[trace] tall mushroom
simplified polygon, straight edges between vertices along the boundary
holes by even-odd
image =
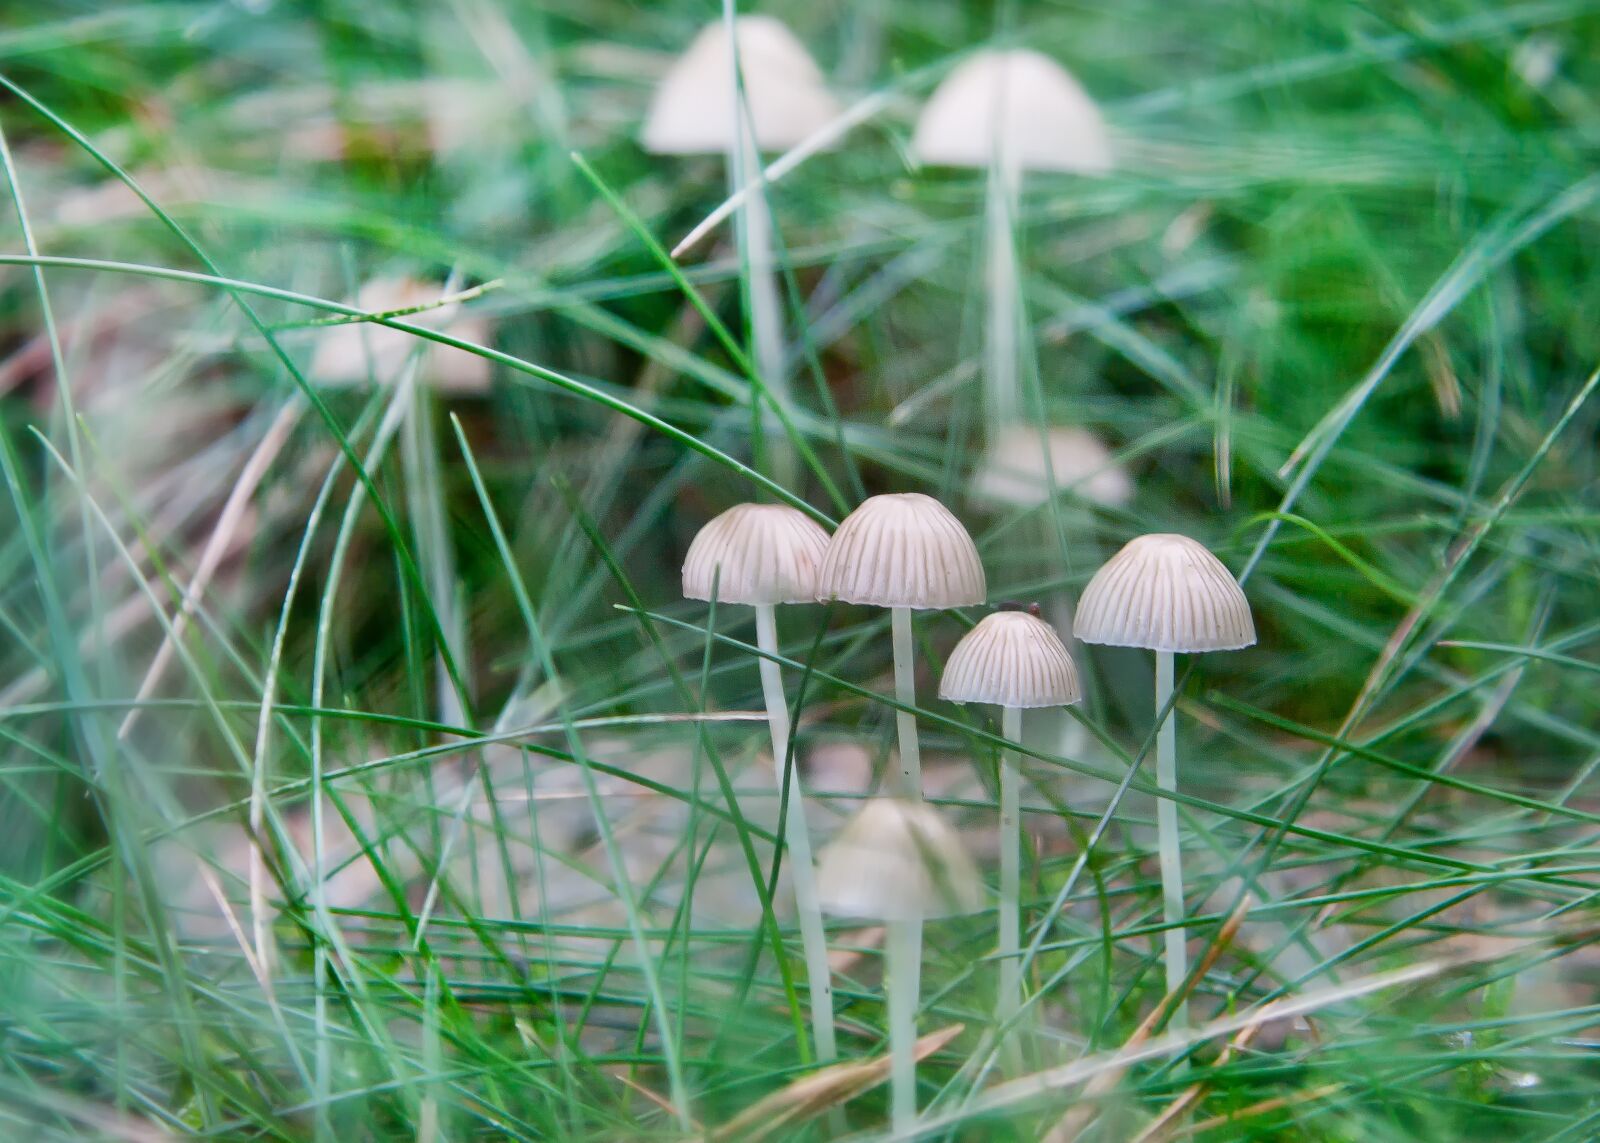
[[[920,750],[913,708],[916,704],[911,615],[915,609],[945,609],[982,603],[987,591],[982,563],[972,539],[958,519],[936,500],[919,492],[871,496],[845,518],[830,541],[819,573],[818,598],[890,608],[896,697],[901,706],[896,713],[901,768],[893,793],[911,801],[922,799]]]
[[[991,444],[1000,431],[1022,420],[1017,357],[1022,316],[1017,294],[1017,261],[1013,239],[1023,175],[1029,169],[1100,175],[1112,169],[1112,157],[1107,132],[1098,108],[1077,81],[1055,61],[1032,49],[988,50],[974,54],[951,72],[935,91],[919,117],[912,142],[913,153],[922,164],[986,169],[986,286],[989,304],[985,346],[986,427]]]
[[[816,601],[819,568],[829,541],[827,532],[803,513],[788,505],[736,504],[707,523],[692,540],[681,571],[684,597],[755,606],[759,665],[778,784],[787,807],[779,834],[786,847],[810,990],[814,1041],[818,1058],[826,1064],[837,1057],[830,970],[802,792],[793,758],[791,721],[776,656],[779,650],[774,605]]]
[[[782,22],[770,16],[748,15],[733,20],[734,34],[722,20],[705,27],[669,70],[654,94],[641,134],[642,145],[652,153],[672,155],[725,154],[731,194],[748,185],[738,228],[741,261],[748,266],[748,304],[755,361],[762,385],[781,403],[787,399],[782,312],[775,263],[772,222],[763,186],[759,152],[789,150],[835,118],[841,109],[806,49]],[[763,419],[779,483],[788,484],[794,475],[793,452],[777,443],[778,423],[770,414]]]
[[[872,798],[822,852],[818,877],[823,907],[835,915],[885,921],[885,967],[891,1066],[892,1125],[897,1134],[912,1129],[916,1116],[915,1071],[915,1028],[920,986],[921,929],[923,920],[978,911],[984,897],[979,873],[954,830],[927,803],[894,798]]]
[[[1199,542],[1179,534],[1157,533],[1133,538],[1096,572],[1080,598],[1075,625],[1075,635],[1084,642],[1155,650],[1155,707],[1157,719],[1157,786],[1166,795],[1177,792],[1175,720],[1171,711],[1175,654],[1240,649],[1254,644],[1256,637],[1249,603],[1229,570]],[[1166,981],[1169,993],[1175,991],[1187,976],[1182,869],[1176,802],[1169,795],[1158,799],[1158,836],[1164,912]],[[1174,1017],[1176,1024],[1187,1022],[1186,1005]]]
[[[986,616],[965,635],[949,655],[940,683],[940,698],[960,703],[992,703],[1002,707],[1002,735],[1010,743],[1021,743],[1023,709],[1068,705],[1080,701],[1082,693],[1075,664],[1053,627],[1027,610],[1001,610]],[[1000,841],[1000,887],[998,952],[1000,964],[997,1016],[1002,1024],[1012,1019],[1020,1009],[1021,989],[1019,884],[1020,878],[1020,756],[1009,746],[1002,753],[999,775]]]

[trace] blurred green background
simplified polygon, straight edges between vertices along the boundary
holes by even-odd
[[[771,790],[730,814],[726,795],[760,773],[761,725],[664,722],[667,715],[760,708],[749,658],[712,640],[676,580],[687,541],[716,511],[767,494],[731,462],[760,465],[750,380],[685,291],[744,342],[740,257],[725,223],[669,269],[651,243],[671,247],[727,195],[721,160],[647,155],[636,139],[654,84],[718,5],[504,0],[86,4],[13,2],[0,29],[7,205],[0,231],[0,386],[8,492],[0,509],[0,1119],[50,1138],[668,1137],[669,1119],[617,1075],[661,1091],[660,1049],[572,761],[599,763],[651,934],[708,1126],[797,1076],[804,1062],[749,864],[770,872]],[[772,185],[796,421],[820,461],[790,491],[836,521],[869,492],[928,491],[962,515],[986,559],[991,599],[1070,600],[1107,554],[1142,531],[1192,534],[1248,578],[1259,646],[1195,661],[1181,701],[1195,938],[1209,943],[1241,893],[1263,903],[1196,991],[1200,1017],[1437,958],[1453,967],[1412,991],[1340,1001],[1275,1047],[1136,1068],[1088,1138],[1131,1139],[1192,1080],[1208,1084],[1192,1122],[1214,1139],[1592,1139],[1598,1131],[1594,1018],[1600,560],[1592,375],[1600,363],[1600,7],[1591,2],[821,3],[761,5],[794,28],[846,106],[882,103],[859,127]],[[1061,61],[1102,105],[1119,161],[1108,177],[1030,174],[1015,232],[1029,337],[1023,374],[1033,421],[1092,430],[1133,481],[1126,505],[1069,486],[1049,503],[996,508],[969,491],[981,464],[982,173],[918,168],[907,147],[917,108],[957,60],[990,43],[1029,45]],[[1095,649],[1083,719],[1038,726],[1029,878],[1042,935],[1033,986],[1052,998],[1030,1062],[1040,1068],[1116,1049],[1160,996],[1148,782],[1117,788],[1149,732],[1147,657]],[[889,691],[887,620],[862,608],[786,613],[786,654],[809,665],[799,760],[838,821],[888,759],[893,712],[834,681]],[[962,1020],[970,1030],[923,1071],[952,1138],[1038,1138],[1074,1099],[1072,1087],[985,1112],[976,1056],[993,934],[978,917],[931,950],[924,1030]],[[502,355],[488,363],[448,348],[409,355],[415,407],[348,367],[320,300],[394,311],[444,295],[450,332]],[[943,800],[985,854],[996,730],[984,713],[934,703],[933,678],[962,625],[948,615],[924,621],[924,707]],[[874,942],[847,932],[851,1036],[848,1057],[880,1050]],[[304,876],[319,773],[344,892],[319,908]],[[210,585],[169,668],[140,693],[166,627],[217,535]],[[220,278],[238,284],[286,358],[318,387],[315,408]],[[262,838],[270,917],[248,893],[250,837]],[[876,1093],[853,1104],[853,1130],[882,1123]],[[701,448],[617,413],[618,404],[662,419]],[[749,643],[748,615],[721,613],[718,630]],[[314,1044],[333,1037],[334,1075],[316,1076]],[[279,947],[274,989],[257,954]]]

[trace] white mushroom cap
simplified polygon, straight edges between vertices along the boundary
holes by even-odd
[[[308,378],[316,384],[337,387],[395,383],[413,353],[421,353],[417,379],[439,391],[471,393],[486,391],[490,383],[490,362],[481,356],[418,338],[412,334],[370,322],[349,321],[319,330]],[[370,313],[388,313],[430,304],[442,296],[439,286],[403,276],[373,278],[362,286],[353,304]],[[489,326],[480,316],[461,316],[456,302],[405,315],[400,319],[482,345],[488,341]]]
[[[1075,703],[1083,697],[1076,665],[1053,627],[1028,612],[1009,610],[990,613],[962,638],[950,655],[940,681],[939,696],[950,701],[991,703],[1014,708],[1050,707]]]
[[[1178,534],[1148,534],[1131,540],[1095,573],[1080,598],[1073,633],[1084,642],[1182,653],[1238,649],[1252,645],[1257,640],[1248,601],[1230,571],[1199,542]]]
[[[1078,427],[1057,426],[1044,429],[1021,425],[1001,430],[989,448],[968,489],[973,500],[1019,507],[1033,507],[1048,501],[1055,489],[1072,491],[1107,507],[1121,507],[1130,501],[1135,491],[1131,477],[1116,461],[1110,449],[1095,434]]]
[[[1096,174],[1108,172],[1113,164],[1107,129],[1096,105],[1078,82],[1056,62],[1035,50],[1019,49],[978,52],[953,70],[935,91],[919,117],[911,148],[922,164],[985,168],[996,155],[1004,167]]]
[[[921,493],[871,496],[846,517],[830,541],[822,566],[818,594],[821,599],[889,607],[941,609],[982,603],[987,593],[984,570],[974,543],[962,524],[938,501]]]
[[[802,44],[782,22],[770,16],[749,15],[735,20],[739,62],[750,126],[758,149],[768,151],[790,149],[840,115],[840,105],[826,88],[823,75]],[[648,151],[665,154],[706,154],[727,152],[736,140],[738,97],[726,27],[721,21],[706,26],[667,72],[652,100],[641,135],[641,142]]]
[[[710,600],[714,583],[719,602],[742,604],[813,603],[817,597],[818,573],[829,539],[828,532],[798,509],[785,505],[747,503],[734,506],[707,523],[692,540],[681,571],[685,598]]]
[[[954,829],[929,804],[881,797],[870,800],[819,855],[818,898],[823,909],[833,915],[891,921],[912,920],[975,912],[983,908],[984,890],[978,870]]]

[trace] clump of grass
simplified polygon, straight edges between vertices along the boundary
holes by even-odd
[[[724,226],[675,263],[664,252],[719,205],[714,175],[647,157],[634,142],[653,78],[711,13],[689,5],[307,9],[156,2],[107,13],[25,5],[0,41],[0,165],[8,187],[0,285],[0,657],[0,1122],[16,1137],[672,1138],[751,1122],[818,1139],[889,1124],[880,934],[833,924],[841,1070],[817,1070],[775,886],[779,817],[748,643],[676,597],[676,571],[695,527],[733,501],[780,498],[829,523],[878,491],[936,495],[973,529],[994,599],[1075,598],[1104,551],[1151,530],[1206,535],[1246,586],[1260,629],[1257,649],[1212,660],[1176,700],[1185,782],[1175,793],[1152,781],[1148,661],[1110,648],[1082,657],[1091,695],[1067,755],[1019,742],[979,714],[927,701],[895,709],[888,618],[859,608],[802,611],[778,645],[822,835],[878,786],[896,713],[917,719],[927,795],[993,870],[997,754],[1023,756],[1020,956],[1036,1069],[996,1075],[991,913],[948,922],[922,948],[918,1133],[1013,1138],[1586,1139],[1594,1134],[1592,1012],[1596,733],[1595,311],[1594,30],[1583,4],[1125,5],[1072,13],[1015,5],[999,38],[1061,59],[1105,107],[1121,167],[1097,181],[1032,174],[1010,218],[1024,419],[1092,429],[1135,483],[1125,505],[1075,494],[985,518],[961,500],[982,454],[980,180],[907,165],[910,107],[995,30],[992,6],[962,1],[781,10],[863,124],[771,182],[791,403],[766,407],[742,336],[745,263]],[[312,377],[315,339],[361,282],[394,273],[457,285],[482,341],[401,313],[371,321],[489,363],[489,391],[433,398],[434,429],[399,449],[395,391],[324,392]],[[1168,994],[1154,819],[1175,817],[1185,853],[1188,996]],[[923,695],[959,632],[949,619],[915,632]],[[771,414],[800,461],[794,483],[775,485],[759,457]],[[173,662],[152,694],[134,699],[165,642]],[[1039,544],[1068,510],[1081,543]],[[1185,999],[1190,1027],[1162,1030]]]

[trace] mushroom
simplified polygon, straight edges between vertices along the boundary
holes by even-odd
[[[1175,725],[1172,707],[1174,654],[1239,649],[1255,644],[1256,636],[1249,603],[1229,570],[1200,543],[1184,535],[1161,533],[1133,538],[1095,573],[1080,598],[1074,634],[1083,642],[1155,650],[1155,707],[1157,720],[1157,786],[1166,796],[1177,792]],[[1183,891],[1177,805],[1169,795],[1158,799],[1158,834],[1164,910],[1166,982],[1169,994],[1176,991],[1187,977]],[[1186,1004],[1173,1015],[1178,1027],[1187,1022]]]
[[[760,671],[778,784],[788,808],[780,825],[780,842],[790,850],[789,865],[810,989],[814,1040],[818,1058],[826,1064],[837,1057],[830,970],[803,797],[793,753],[792,729],[779,666],[774,605],[816,601],[819,567],[830,538],[825,529],[790,505],[736,504],[706,524],[690,544],[681,572],[684,597],[755,606]]]
[[[985,343],[986,419],[991,444],[1002,430],[1022,420],[1017,365],[1020,312],[1013,230],[1018,211],[1023,173],[1031,169],[1094,175],[1109,172],[1113,161],[1106,128],[1096,105],[1077,81],[1051,58],[1030,49],[987,50],[974,54],[951,72],[935,91],[919,117],[912,141],[913,154],[923,164],[986,169],[986,286],[990,300]]]
[[[838,916],[879,920],[885,923],[885,968],[890,1050],[892,1123],[896,1133],[910,1131],[916,1118],[915,1067],[916,1014],[919,1000],[922,921],[977,911],[983,906],[983,890],[978,871],[954,830],[926,802],[874,797],[821,853],[818,880],[823,908]]]
[[[387,327],[351,319],[320,330],[308,376],[316,383],[330,387],[351,387],[375,383],[384,387],[395,383],[414,354],[418,355],[419,377],[438,392],[457,395],[483,394],[491,385],[488,359]],[[412,278],[402,276],[372,278],[360,288],[354,305],[371,314],[404,313],[408,322],[448,331],[456,337],[481,344],[488,339],[488,323],[478,316],[461,316],[458,302],[439,305],[442,289]]]
[[[1069,426],[1053,426],[1042,429],[1030,425],[1014,424],[1001,430],[990,444],[969,485],[969,495],[977,502],[1021,508],[1037,507],[1050,501],[1059,490],[1071,491],[1096,504],[1116,508],[1125,506],[1133,497],[1134,487],[1130,476],[1103,441],[1086,429]]]
[[[1022,712],[1026,708],[1066,706],[1082,700],[1077,668],[1054,628],[1028,610],[1000,610],[985,617],[965,635],[949,655],[940,683],[940,698],[959,703],[994,703],[1002,708],[1002,736],[1010,743],[1022,743]],[[1000,963],[997,1016],[1003,1026],[1020,1010],[1021,984],[1019,896],[1020,850],[1020,757],[1013,748],[1002,750],[999,778],[1000,839],[1000,884],[998,952]]]
[[[790,149],[838,116],[840,108],[807,50],[782,22],[772,17],[749,15],[733,20],[733,36],[723,20],[706,26],[671,67],[655,92],[641,134],[641,144],[651,153],[672,155],[725,154],[731,194],[749,185],[739,216],[740,259],[748,268],[748,300],[755,362],[760,382],[774,402],[781,404],[789,398],[784,366],[783,320],[773,246],[772,222],[764,193],[759,152]],[[775,445],[772,456],[778,483],[788,484],[794,476],[793,451]],[[776,419],[764,417],[765,433],[772,440],[782,431]]]
[[[919,492],[871,496],[845,518],[829,543],[820,570],[818,597],[822,599],[890,608],[901,771],[893,793],[908,800],[922,799],[920,753],[914,709],[916,702],[911,620],[913,609],[943,609],[982,603],[987,591],[982,563],[972,539],[958,519],[936,500]]]
[[[1028,553],[1027,562],[1017,567],[1018,574],[1049,579],[1059,573],[1061,552],[1070,552],[1073,565],[1089,568],[1101,561],[1100,548],[1089,505],[1118,509],[1130,503],[1135,491],[1132,477],[1104,441],[1087,429],[1078,426],[1017,424],[1002,428],[988,447],[968,486],[968,496],[977,505],[1026,510],[1048,505],[1064,490],[1078,497],[1047,512],[1036,512],[1018,523],[1023,531],[1012,543],[1012,548]],[[1095,748],[1080,723],[1067,717],[1055,720],[1056,753],[1079,758]],[[1041,601],[1045,619],[1061,633],[1072,632],[1072,599],[1063,587],[1050,590]],[[1093,694],[1095,679],[1085,676],[1085,693]]]
[[[308,375],[313,384],[336,389],[372,385],[394,389],[394,401],[377,434],[380,441],[368,462],[375,467],[387,446],[387,434],[398,431],[404,487],[415,538],[417,555],[444,644],[458,667],[467,661],[465,620],[458,602],[459,584],[439,478],[439,448],[432,406],[418,386],[449,396],[478,396],[489,391],[491,375],[487,358],[382,325],[352,319],[319,330]],[[354,304],[371,315],[404,315],[406,321],[483,345],[489,338],[489,324],[480,316],[462,314],[458,301],[444,301],[451,287],[404,276],[382,276],[369,279],[359,290]],[[461,701],[441,655],[435,677],[439,718],[448,725],[463,723]]]

